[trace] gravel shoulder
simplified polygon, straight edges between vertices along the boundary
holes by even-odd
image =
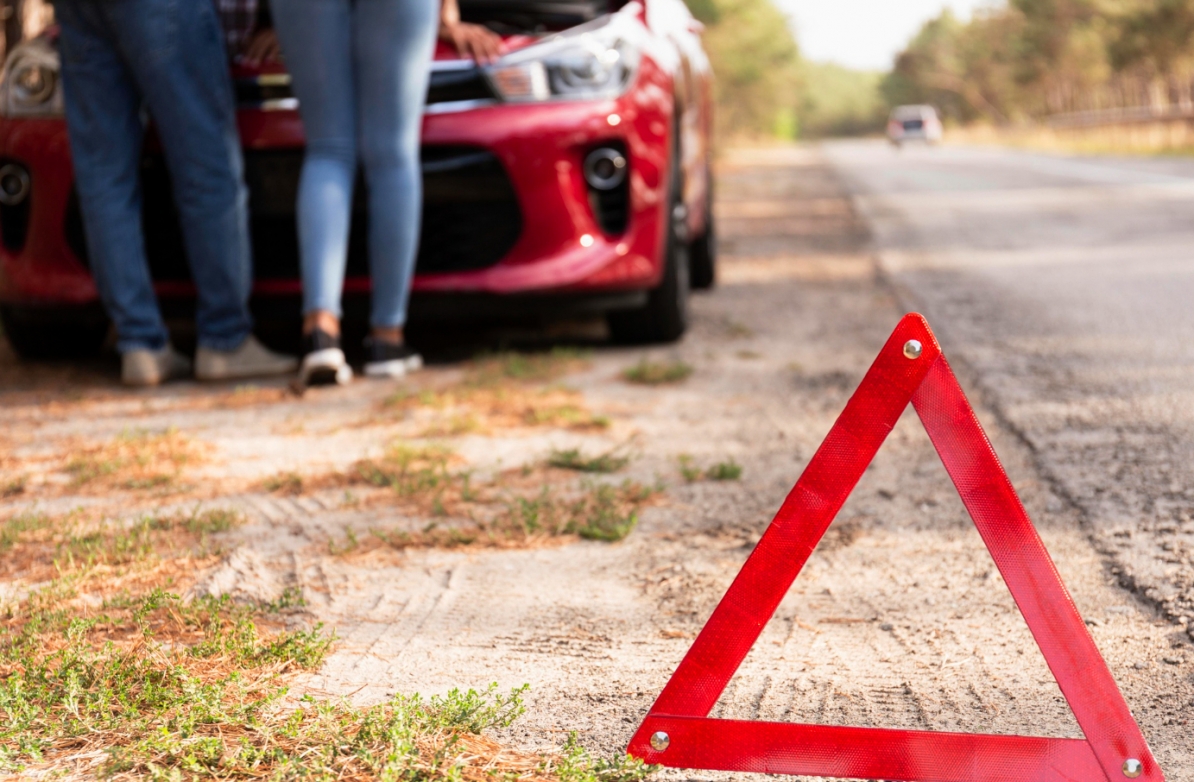
[[[578,426],[575,416],[546,424],[502,423],[489,408],[466,426],[420,396],[458,383],[467,367],[438,363],[409,384],[410,405],[386,406],[396,387],[366,383],[293,397],[280,387],[218,388],[186,385],[142,395],[117,390],[109,364],[27,369],[0,355],[0,481],[26,480],[26,488],[0,501],[0,519],[34,507],[63,513],[78,507],[124,519],[158,506],[234,505],[251,520],[219,538],[224,561],[194,578],[211,590],[265,599],[300,589],[309,619],[334,628],[340,639],[323,669],[299,681],[299,689],[375,703],[392,693],[530,683],[528,714],[500,738],[525,749],[560,746],[572,730],[591,749],[613,754],[626,743],[904,311],[873,265],[869,232],[837,174],[816,149],[735,150],[721,163],[719,199],[724,272],[717,290],[694,298],[695,326],[679,346],[628,351],[592,342],[585,357],[545,388],[603,425]],[[1077,727],[915,415],[909,411],[896,428],[715,709],[716,716],[933,729],[1080,736]],[[602,480],[660,487],[628,538],[618,543],[565,539],[508,547],[355,547],[351,542],[380,527],[418,530],[435,517],[368,501],[366,494],[313,480],[382,452],[394,439],[451,448],[458,467],[497,482],[563,448],[626,454],[630,463]],[[1083,525],[1081,510],[1042,475],[1034,453],[972,393],[976,409],[1169,779],[1194,781],[1194,649],[1184,631],[1126,589]],[[70,483],[69,458],[129,431],[179,432],[202,452],[168,491],[90,491]],[[620,373],[643,359],[690,364],[690,378],[656,387],[629,384]],[[681,471],[731,461],[743,467],[738,480],[685,480]],[[273,476],[304,475],[313,488],[288,493],[264,488]],[[729,778],[706,772],[664,771],[661,779]],[[0,587],[14,593],[30,585],[12,582]]]

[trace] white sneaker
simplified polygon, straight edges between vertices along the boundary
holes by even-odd
[[[365,368],[365,374],[370,377],[381,378],[398,378],[421,369],[423,365],[422,356],[403,343],[392,343],[367,337],[365,342],[368,358]]]
[[[122,353],[122,383],[129,386],[138,387],[156,386],[165,381],[187,376],[191,371],[191,363],[189,359],[173,349],[168,343],[160,350],[138,349]]]
[[[201,346],[196,352],[195,375],[198,380],[214,381],[286,374],[293,372],[298,366],[297,359],[268,350],[254,336],[250,336],[237,348],[230,351],[221,351]]]

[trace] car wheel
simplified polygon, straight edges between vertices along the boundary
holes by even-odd
[[[704,232],[690,243],[688,252],[690,257],[690,282],[693,290],[706,290],[714,287],[716,280],[716,259],[717,249],[713,205],[711,177],[706,193],[706,224]]]
[[[609,312],[607,318],[612,340],[621,344],[669,343],[678,340],[687,329],[689,317],[690,263],[686,236],[686,211],[680,198],[678,154],[673,154],[671,178],[669,188],[669,223],[664,249],[664,274],[660,285],[650,291],[647,305],[639,309]]]
[[[0,324],[3,328],[4,336],[18,355],[25,359],[77,358],[92,355],[100,348],[108,333],[108,319],[98,306],[64,307],[30,307],[14,305],[0,306]]]

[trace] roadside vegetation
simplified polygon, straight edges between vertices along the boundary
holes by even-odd
[[[677,459],[677,465],[682,478],[687,482],[691,483],[701,481],[735,481],[740,479],[742,474],[742,466],[732,459],[717,462],[705,468],[698,466],[689,454],[681,454]]]
[[[694,371],[693,367],[682,360],[676,359],[661,361],[653,360],[643,357],[639,362],[623,371],[622,378],[628,382],[641,385],[661,385],[681,382],[689,377]]]
[[[617,455],[616,449],[593,456],[587,456],[579,449],[553,450],[549,456],[547,462],[548,466],[563,469],[591,473],[611,473],[619,471],[629,463],[629,457]]]
[[[511,692],[455,690],[440,698],[398,695],[383,704],[361,708],[339,699],[303,695],[293,690],[295,675],[318,669],[335,643],[335,635],[319,625],[306,626],[302,594],[290,589],[274,602],[237,605],[225,597],[180,598],[206,565],[214,564],[212,537],[231,530],[241,519],[229,511],[215,509],[188,514],[147,516],[131,524],[88,520],[79,515],[22,514],[0,521],[0,543],[8,582],[41,582],[35,590],[0,600],[0,772],[116,779],[245,780],[251,779],[448,780],[519,779],[570,782],[636,782],[653,770],[624,756],[611,761],[594,759],[571,737],[559,753],[513,752],[482,733],[508,726],[523,713],[522,687]]]
[[[65,466],[65,471],[71,478],[71,489],[99,491],[115,489],[125,490],[170,489],[175,487],[185,468],[201,462],[205,452],[200,445],[177,430],[169,429],[161,432],[138,430],[125,432],[105,443],[77,447]]]
[[[627,480],[616,483],[591,479],[575,482],[573,472],[610,473],[622,468],[627,460],[609,453],[587,458],[578,451],[556,451],[543,466],[528,465],[479,480],[456,453],[441,445],[414,446],[396,440],[381,457],[359,460],[349,470],[306,477],[287,472],[266,480],[264,486],[280,493],[297,494],[307,491],[363,487],[355,502],[387,503],[401,509],[406,515],[425,520],[421,527],[408,529],[369,529],[368,545],[353,533],[347,543],[332,544],[337,554],[376,547],[378,542],[397,548],[472,545],[492,547],[525,546],[568,537],[614,542],[623,539],[636,526],[640,510],[658,497],[661,488]]]
[[[505,352],[480,356],[467,364],[459,381],[435,388],[413,389],[405,388],[385,400],[378,413],[387,418],[414,418],[423,423],[419,437],[450,437],[510,428],[551,426],[581,431],[608,429],[610,420],[584,407],[579,391],[555,383],[564,374],[588,367],[587,353],[569,348],[556,348],[544,353]]]

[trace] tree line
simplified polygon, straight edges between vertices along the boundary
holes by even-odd
[[[900,55],[879,88],[887,104],[932,103],[946,116],[960,122],[983,120],[999,124],[1029,121],[1072,112],[1141,107],[1165,108],[1175,106],[1190,109],[1194,74],[1194,0],[1011,0],[1002,5],[976,11],[970,21],[963,22],[947,10],[925,24]]]

